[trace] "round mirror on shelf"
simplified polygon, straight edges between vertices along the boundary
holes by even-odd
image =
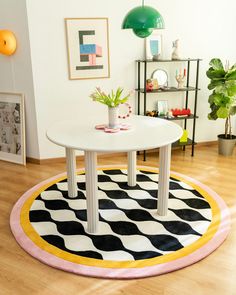
[[[153,72],[151,77],[153,78],[151,79],[157,79],[158,83],[158,86],[161,87],[166,86],[167,88],[168,84],[168,75],[166,71],[162,69],[158,69]]]

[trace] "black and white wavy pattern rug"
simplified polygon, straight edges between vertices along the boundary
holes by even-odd
[[[192,263],[213,251],[225,238],[229,228],[224,226],[224,235],[217,234],[222,224],[221,207],[227,208],[220,198],[220,206],[214,197],[202,188],[179,175],[172,175],[170,181],[170,190],[167,216],[158,216],[157,211],[157,205],[158,175],[157,170],[143,167],[137,171],[137,184],[134,188],[127,185],[127,170],[122,168],[109,169],[105,168],[98,171],[99,227],[98,232],[94,234],[87,233],[86,195],[85,186],[85,174],[81,173],[77,175],[78,197],[73,199],[68,197],[67,181],[63,177],[51,180],[38,186],[27,195],[17,211],[20,219],[20,226],[25,235],[30,239],[32,243],[41,249],[42,253],[35,255],[27,243],[22,246],[35,257],[53,266],[77,273],[95,276],[114,277],[137,277],[157,274],[183,267],[181,260],[188,258],[205,246],[203,253],[197,253],[197,258],[188,259],[188,264]],[[18,240],[14,230],[16,220],[13,209],[11,224],[13,232]],[[220,236],[220,241],[214,245],[214,249],[208,245],[213,239]],[[225,221],[228,217],[228,213],[223,216]]]

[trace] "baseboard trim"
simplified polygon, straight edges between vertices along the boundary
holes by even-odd
[[[28,162],[26,163],[41,164],[47,164],[62,163],[66,163],[66,159],[65,157],[53,158],[41,159],[37,159],[29,157],[27,157],[26,161]],[[106,158],[111,157],[123,156],[127,154],[124,152],[120,153],[113,153],[99,154],[98,152],[98,158],[102,159]],[[79,161],[84,160],[84,156],[82,155],[78,155],[80,156],[76,156],[76,161]]]
[[[42,160],[34,158],[30,157],[26,157],[26,163],[40,164],[40,161]]]
[[[66,163],[66,158],[64,157],[54,158],[42,159],[38,159],[30,157],[27,157],[27,163],[39,164],[45,164],[62,163]],[[98,157],[102,159],[105,158],[117,156],[123,156],[127,154],[124,152],[122,153],[114,153],[98,154]],[[214,146],[218,144],[217,141],[210,141],[206,142],[201,142],[196,144],[195,149],[196,149],[200,147],[207,146]],[[84,156],[82,155],[78,155],[80,156],[76,156],[76,160],[80,161],[84,159]],[[152,149],[147,151],[148,153],[152,153],[158,149]],[[191,146],[187,146],[187,148],[191,148]],[[179,147],[174,148],[177,149],[179,149]]]
[[[212,146],[216,146],[218,145],[218,141],[210,141],[208,142],[201,142],[196,144],[194,148],[195,148],[195,150],[202,147],[209,146],[209,147]],[[157,152],[159,152],[159,149],[157,148],[155,149],[151,149],[146,151],[146,154]],[[182,149],[182,146],[175,146],[177,147],[173,147],[172,150],[177,150]],[[186,146],[186,149],[191,149],[192,147],[193,146],[190,145]],[[140,151],[140,154],[143,154],[143,151]]]
[[[198,143],[197,144],[195,147],[202,146],[213,146],[218,145],[218,141],[217,140],[215,141],[202,142]]]

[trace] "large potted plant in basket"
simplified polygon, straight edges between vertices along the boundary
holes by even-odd
[[[225,130],[224,134],[218,135],[219,153],[225,155],[232,155],[236,140],[236,136],[232,134],[231,116],[236,115],[236,64],[229,68],[228,62],[224,68],[221,59],[215,58],[210,61],[210,67],[206,73],[208,78],[210,79],[210,84],[208,85],[208,89],[213,91],[209,97],[208,101],[210,105],[211,111],[208,115],[209,120],[216,120],[219,118],[225,119]]]

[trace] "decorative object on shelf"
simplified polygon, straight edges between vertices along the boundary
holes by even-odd
[[[0,30],[0,53],[4,54],[5,55],[13,55],[16,50],[16,48],[17,44],[15,35],[11,31],[7,30]]]
[[[160,13],[155,9],[149,6],[144,5],[144,0],[142,0],[142,6],[139,6],[134,8],[130,11],[128,12],[123,21],[122,25],[122,29],[132,29],[135,35],[141,38],[145,38],[152,34],[153,30],[156,29],[164,29],[164,21]]]
[[[146,60],[159,60],[162,53],[162,36],[159,34],[158,34],[156,30],[151,34],[151,35],[147,37],[145,41],[146,45]]]
[[[1,92],[0,95],[0,159],[16,163],[25,165],[26,161],[25,154],[25,131],[24,108],[24,99],[23,94],[17,93],[9,93]]]
[[[161,86],[158,88],[162,91],[170,91],[178,88],[165,86]]]
[[[213,91],[209,97],[208,101],[210,105],[211,111],[208,115],[208,119],[212,120],[216,120],[219,118],[226,119],[225,124],[225,133],[218,135],[219,150],[219,154],[227,156],[232,155],[233,151],[236,141],[236,136],[232,134],[231,116],[236,115],[236,63],[230,68],[228,60],[224,68],[222,61],[218,58],[214,58],[209,63],[210,67],[206,73],[207,76],[210,80],[210,84],[208,85],[208,89]]]
[[[119,87],[118,88],[115,92],[112,89],[111,93],[107,94],[104,92],[98,87],[96,87],[95,91],[89,96],[95,101],[99,102],[108,106],[108,125],[98,125],[97,124],[96,129],[104,129],[105,127],[105,132],[110,132],[110,129],[116,130],[117,131],[121,130],[125,130],[129,129],[123,126],[119,123],[119,119],[124,119],[129,117],[132,112],[132,108],[127,102],[128,98],[133,94],[133,91],[132,91],[122,98],[121,96],[123,91],[123,89]],[[126,106],[128,110],[127,109],[127,113],[123,115],[119,115],[119,105],[122,105],[121,104]],[[109,130],[106,130],[106,128],[109,129]]]
[[[164,87],[166,86],[167,88],[168,84],[168,75],[166,71],[162,69],[157,69],[152,73],[151,78],[153,79],[157,79],[158,84],[158,88],[160,87]]]
[[[167,115],[168,120],[169,119],[174,118],[173,112],[170,110],[168,110]]]
[[[179,53],[179,39],[178,39],[174,41],[173,40],[172,47],[173,45],[173,50],[171,58],[173,60],[179,60],[181,59]]]
[[[184,88],[184,84],[186,80],[186,71],[185,67],[183,73],[181,69],[180,68],[179,73],[177,69],[176,71],[176,77],[175,75],[176,80],[178,83],[178,88],[180,89]]]
[[[153,91],[153,83],[152,79],[147,79],[146,84],[146,91]]]
[[[177,108],[175,109],[171,109],[173,117],[174,116],[179,116],[177,117],[182,116],[180,117],[185,116],[190,116],[191,114],[191,110],[189,109],[183,109],[185,108],[181,109],[177,109]]]
[[[179,140],[180,143],[186,143],[188,140],[188,132],[185,128],[183,131],[183,135],[182,136]]]
[[[161,101],[157,101],[157,105],[158,113],[159,116],[166,116],[168,112],[168,102],[167,100],[163,100]]]
[[[157,90],[159,88],[157,79],[147,79],[146,84],[146,91],[150,91]]]
[[[155,117],[159,116],[158,115],[158,111],[154,110],[152,111],[148,111],[146,112],[146,116]]]
[[[89,79],[108,78],[110,77],[109,54],[109,43],[108,22],[108,18],[67,18],[65,20],[66,28],[68,56],[69,72],[69,79],[73,80],[76,79]]]

